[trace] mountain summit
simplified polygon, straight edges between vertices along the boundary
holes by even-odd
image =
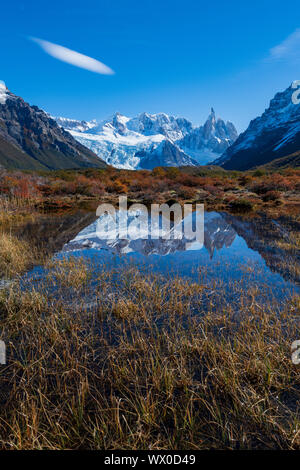
[[[73,138],[71,134],[63,129],[47,114],[36,106],[31,106],[21,98],[15,95],[8,90],[3,82],[0,82],[0,165],[7,168],[30,169],[36,170],[49,169],[99,167],[105,167],[105,163],[90,150],[82,145]]]
[[[80,142],[101,157],[108,163],[118,168],[136,169],[141,168],[151,169],[156,166],[204,165],[219,157],[234,141],[237,137],[237,132],[233,124],[216,117],[213,108],[204,126],[194,127],[192,123],[184,118],[177,118],[163,113],[155,114],[143,113],[133,118],[128,117],[116,112],[112,117],[97,124],[93,121],[91,122],[70,120],[66,118],[56,118],[57,122],[66,129]]]
[[[2,81],[0,81],[0,104],[5,104],[8,96],[8,91],[4,82]]]
[[[299,152],[300,148],[300,104],[294,104],[292,100],[292,96],[296,89],[291,86],[282,92],[278,92],[270,102],[269,106],[261,116],[251,121],[249,127],[238,138],[224,153],[221,158],[215,161],[216,164],[221,165],[226,169],[245,170],[268,163],[276,159]],[[292,164],[292,158],[288,161]]]
[[[211,112],[203,126],[194,129],[179,142],[180,147],[187,153],[198,161],[199,164],[205,164],[214,160],[218,155],[222,155],[225,150],[237,139],[238,135],[235,126],[229,121],[225,123],[221,118],[216,118],[215,112],[213,108],[211,108]]]

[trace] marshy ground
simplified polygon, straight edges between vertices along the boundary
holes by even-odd
[[[200,273],[199,280],[162,275],[140,269],[136,266],[104,266],[99,271],[86,259],[70,256],[52,260],[52,254],[82,228],[82,214],[79,219],[71,212],[65,219],[56,213],[41,224],[40,201],[6,196],[1,207],[0,271],[3,279],[12,280],[0,292],[0,337],[7,344],[7,365],[0,365],[0,448],[6,449],[300,449],[300,366],[292,363],[291,343],[300,339],[300,298],[297,292],[282,299],[263,294],[257,286],[245,290],[243,282],[233,282],[228,286],[221,282],[207,283],[205,272]],[[284,217],[276,212],[285,204],[292,212],[292,221],[280,219],[281,225],[291,237],[272,237],[272,269],[284,272],[297,283],[299,272],[299,214],[294,208],[299,194],[295,176],[287,203],[266,202],[265,211],[274,210],[272,217]],[[44,275],[33,282],[24,281],[23,274],[37,264],[44,265]],[[244,282],[251,274],[249,266],[244,266]],[[256,243],[261,241],[259,225],[255,232]],[[85,215],[84,226],[92,221],[93,216]],[[33,244],[32,232],[39,233]],[[62,225],[57,229],[58,219]]]
[[[143,274],[136,270],[102,271],[94,291],[94,302],[87,304],[85,294],[91,275],[91,269],[84,260],[70,258],[57,263],[47,278],[27,291],[21,290],[17,283],[0,293],[1,334],[8,346],[8,365],[1,367],[1,398],[0,425],[1,447],[8,449],[260,449],[300,449],[300,368],[291,362],[291,344],[299,332],[299,296],[290,299],[285,305],[270,301],[258,302],[256,290],[245,293],[235,286],[238,302],[233,306],[217,288],[208,291],[198,284],[179,279],[167,279]],[[67,301],[64,297],[65,288],[78,295]],[[59,286],[58,291],[52,289],[55,284]]]

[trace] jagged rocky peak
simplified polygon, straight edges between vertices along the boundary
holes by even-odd
[[[270,100],[270,103],[269,110],[277,111],[288,107],[289,108],[294,109],[297,114],[299,113],[299,108],[292,108],[294,107],[290,105],[293,105],[292,96],[295,91],[295,89],[292,83],[287,89],[281,92],[277,92],[274,97],[274,98]]]
[[[216,124],[216,119],[215,112],[213,108],[211,108],[211,112],[206,121],[203,127],[203,135],[204,139],[208,140],[212,134],[215,130]]]
[[[221,118],[217,118],[213,107],[211,108],[211,112],[203,126],[195,128],[180,141],[180,146],[186,153],[190,155],[200,163],[208,163],[215,159],[217,156],[222,154],[237,138],[238,134],[234,125],[230,122],[225,123]]]
[[[215,112],[213,107],[211,107],[211,112],[208,118],[208,120],[210,120],[215,121],[216,119],[216,117]]]
[[[226,122],[219,117],[217,119],[215,113],[214,108],[211,108],[211,112],[206,121],[203,127],[204,129],[204,136],[207,140],[214,134],[217,138],[224,139],[234,140],[237,138],[238,134],[236,129],[232,122],[228,121]]]

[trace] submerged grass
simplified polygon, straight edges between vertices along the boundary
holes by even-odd
[[[235,289],[238,302],[234,307],[217,288],[210,291],[202,284],[182,279],[165,279],[131,268],[124,270],[102,269],[91,291],[87,286],[93,269],[82,260],[57,261],[47,276],[27,292],[15,287],[2,291],[0,299],[1,337],[7,344],[8,364],[1,367],[0,448],[5,449],[275,449],[300,449],[300,368],[291,362],[291,343],[299,338],[300,296],[295,296],[285,305],[271,301],[260,301],[256,289],[243,293],[237,283]]]
[[[33,246],[27,241],[15,234],[16,227],[22,227],[30,221],[33,222],[39,215],[35,209],[35,200],[27,198],[19,198],[15,197],[7,198],[0,197],[0,278],[8,279],[13,278],[23,273],[32,266],[37,263],[41,263],[45,256],[37,247]]]
[[[32,220],[38,215],[35,208],[36,200],[33,199],[13,197],[8,198],[1,196],[0,199],[0,226],[9,227],[15,226],[25,221]]]

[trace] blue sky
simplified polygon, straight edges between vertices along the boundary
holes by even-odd
[[[198,0],[85,0],[16,1],[1,2],[0,55],[0,79],[5,81],[9,89],[32,104],[36,104],[52,114],[80,119],[105,118],[117,111],[132,116],[144,111],[152,113],[161,112],[185,117],[197,124],[203,123],[213,105],[218,115],[235,123],[239,130],[243,130],[251,120],[264,111],[275,92],[286,88],[293,80],[300,79],[300,1],[290,1],[284,4],[282,0],[241,2],[234,0],[209,2]],[[115,75],[103,75],[73,66],[50,56],[28,37],[40,38],[68,48],[99,60],[115,71]]]

